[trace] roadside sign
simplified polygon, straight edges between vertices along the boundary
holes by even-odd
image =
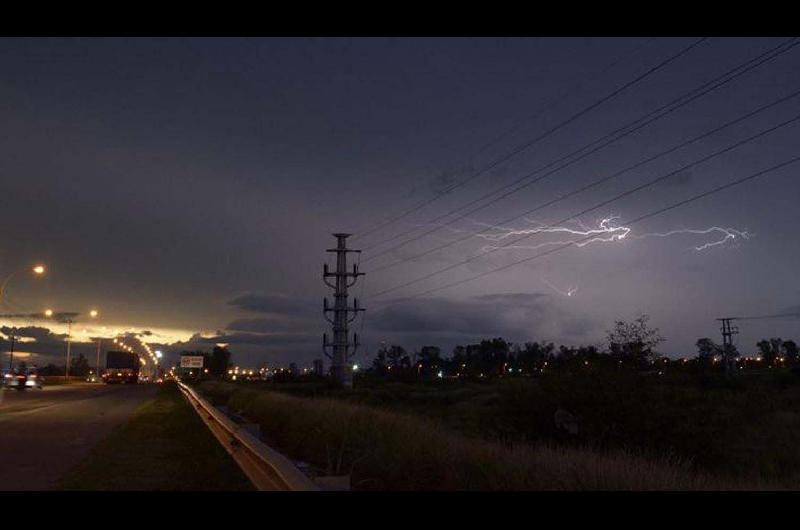
[[[196,356],[182,355],[180,359],[180,368],[202,368],[204,363],[204,356]]]

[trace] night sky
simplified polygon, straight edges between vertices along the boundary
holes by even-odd
[[[644,38],[392,39],[5,39],[0,42],[0,173],[3,183],[0,261],[3,276],[41,261],[49,267],[43,279],[22,272],[9,282],[2,312],[74,311],[83,313],[73,330],[78,338],[132,332],[170,353],[227,343],[239,365],[307,364],[321,356],[322,297],[329,293],[320,276],[336,231],[360,233],[441,194],[425,207],[350,243],[361,249],[364,278],[354,289],[368,310],[354,325],[365,343],[354,361],[366,363],[382,341],[412,349],[432,343],[444,349],[489,337],[598,345],[614,321],[647,313],[666,338],[659,351],[672,356],[693,355],[697,337],[719,338],[717,317],[800,312],[798,213],[800,163],[631,226],[625,238],[569,248],[426,296],[414,295],[541,252],[573,235],[564,230],[539,233],[519,244],[543,248],[508,248],[381,296],[373,295],[458,262],[494,243],[475,235],[446,248],[374,273],[375,269],[493,225],[729,122],[800,89],[800,45],[578,162],[483,209],[380,257],[370,257],[404,240],[391,237],[431,230],[432,220],[587,145],[783,42],[786,38],[710,38],[542,140],[448,194],[442,192],[547,131],[694,43],[698,38]],[[602,220],[616,216],[606,237],[624,233],[625,221],[797,156],[800,127],[797,121],[575,220],[560,222],[580,211],[800,114],[798,96],[599,186],[484,234],[541,227],[576,230],[598,229]],[[64,326],[29,317],[2,323],[24,328],[29,340],[17,347],[35,363],[62,362]],[[797,318],[740,322],[739,351],[749,354],[760,337],[800,338]],[[93,344],[77,343],[75,351],[93,355]],[[85,313],[98,308],[101,317],[91,323]]]

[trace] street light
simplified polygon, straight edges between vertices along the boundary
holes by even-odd
[[[0,301],[2,301],[4,295],[6,290],[7,285],[13,276],[27,269],[23,268],[15,271],[11,273],[5,278],[0,286]],[[41,276],[44,275],[45,271],[44,265],[38,264],[29,269],[37,276]]]
[[[65,383],[69,383],[69,371],[71,356],[71,327],[73,323],[73,317],[79,315],[79,313],[60,313],[59,320],[67,323],[68,327],[67,334],[67,338],[65,374]],[[44,313],[46,317],[52,317],[54,313],[51,309],[47,309]],[[96,317],[99,313],[95,310],[91,310],[89,313],[92,318]],[[99,353],[100,345],[98,341],[98,366],[99,364]]]

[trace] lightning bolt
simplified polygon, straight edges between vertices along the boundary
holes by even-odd
[[[568,226],[552,226],[534,220],[526,219],[527,223],[534,226],[520,229],[482,223],[476,223],[490,229],[482,233],[475,233],[476,236],[488,241],[501,242],[513,237],[526,237],[541,234],[557,234],[575,237],[570,239],[557,238],[530,245],[487,245],[480,248],[482,252],[517,249],[534,250],[549,246],[572,244],[579,248],[592,244],[618,242],[627,239],[665,238],[680,235],[715,235],[719,237],[693,247],[695,251],[702,251],[717,247],[734,244],[753,236],[748,231],[716,226],[703,229],[676,229],[665,232],[656,232],[640,234],[631,234],[631,228],[615,223],[619,216],[613,215],[600,220],[596,227],[589,227],[578,219],[571,221],[575,228]]]
[[[721,238],[717,240],[705,243],[701,245],[693,247],[695,251],[701,251],[728,243],[738,243],[739,240],[748,240],[753,235],[746,231],[742,231],[735,229],[714,226],[706,229],[678,229],[660,233],[648,233],[630,236],[633,239],[644,239],[652,237],[668,237],[681,234],[687,234],[706,235],[714,233],[720,234]]]
[[[563,290],[553,284],[547,280],[543,277],[540,277],[543,283],[544,283],[558,293],[566,297],[571,297],[577,292],[578,288],[577,286],[572,287],[568,287],[567,290]]]
[[[614,221],[619,216],[611,216],[600,221],[597,228],[586,227],[579,219],[574,221],[578,228],[571,228],[567,226],[552,226],[531,220],[526,221],[537,226],[521,229],[490,225],[481,223],[488,228],[495,230],[495,233],[481,233],[475,234],[480,238],[495,242],[499,242],[515,236],[531,236],[539,234],[566,234],[578,237],[574,240],[551,240],[533,245],[517,245],[497,246],[489,245],[482,247],[481,251],[488,251],[502,249],[525,249],[534,250],[548,246],[557,245],[573,244],[579,248],[595,243],[609,243],[624,239],[631,232],[630,228],[616,225]]]

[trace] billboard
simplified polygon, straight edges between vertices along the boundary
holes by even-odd
[[[180,360],[180,368],[202,368],[204,363],[204,356],[181,355]]]

